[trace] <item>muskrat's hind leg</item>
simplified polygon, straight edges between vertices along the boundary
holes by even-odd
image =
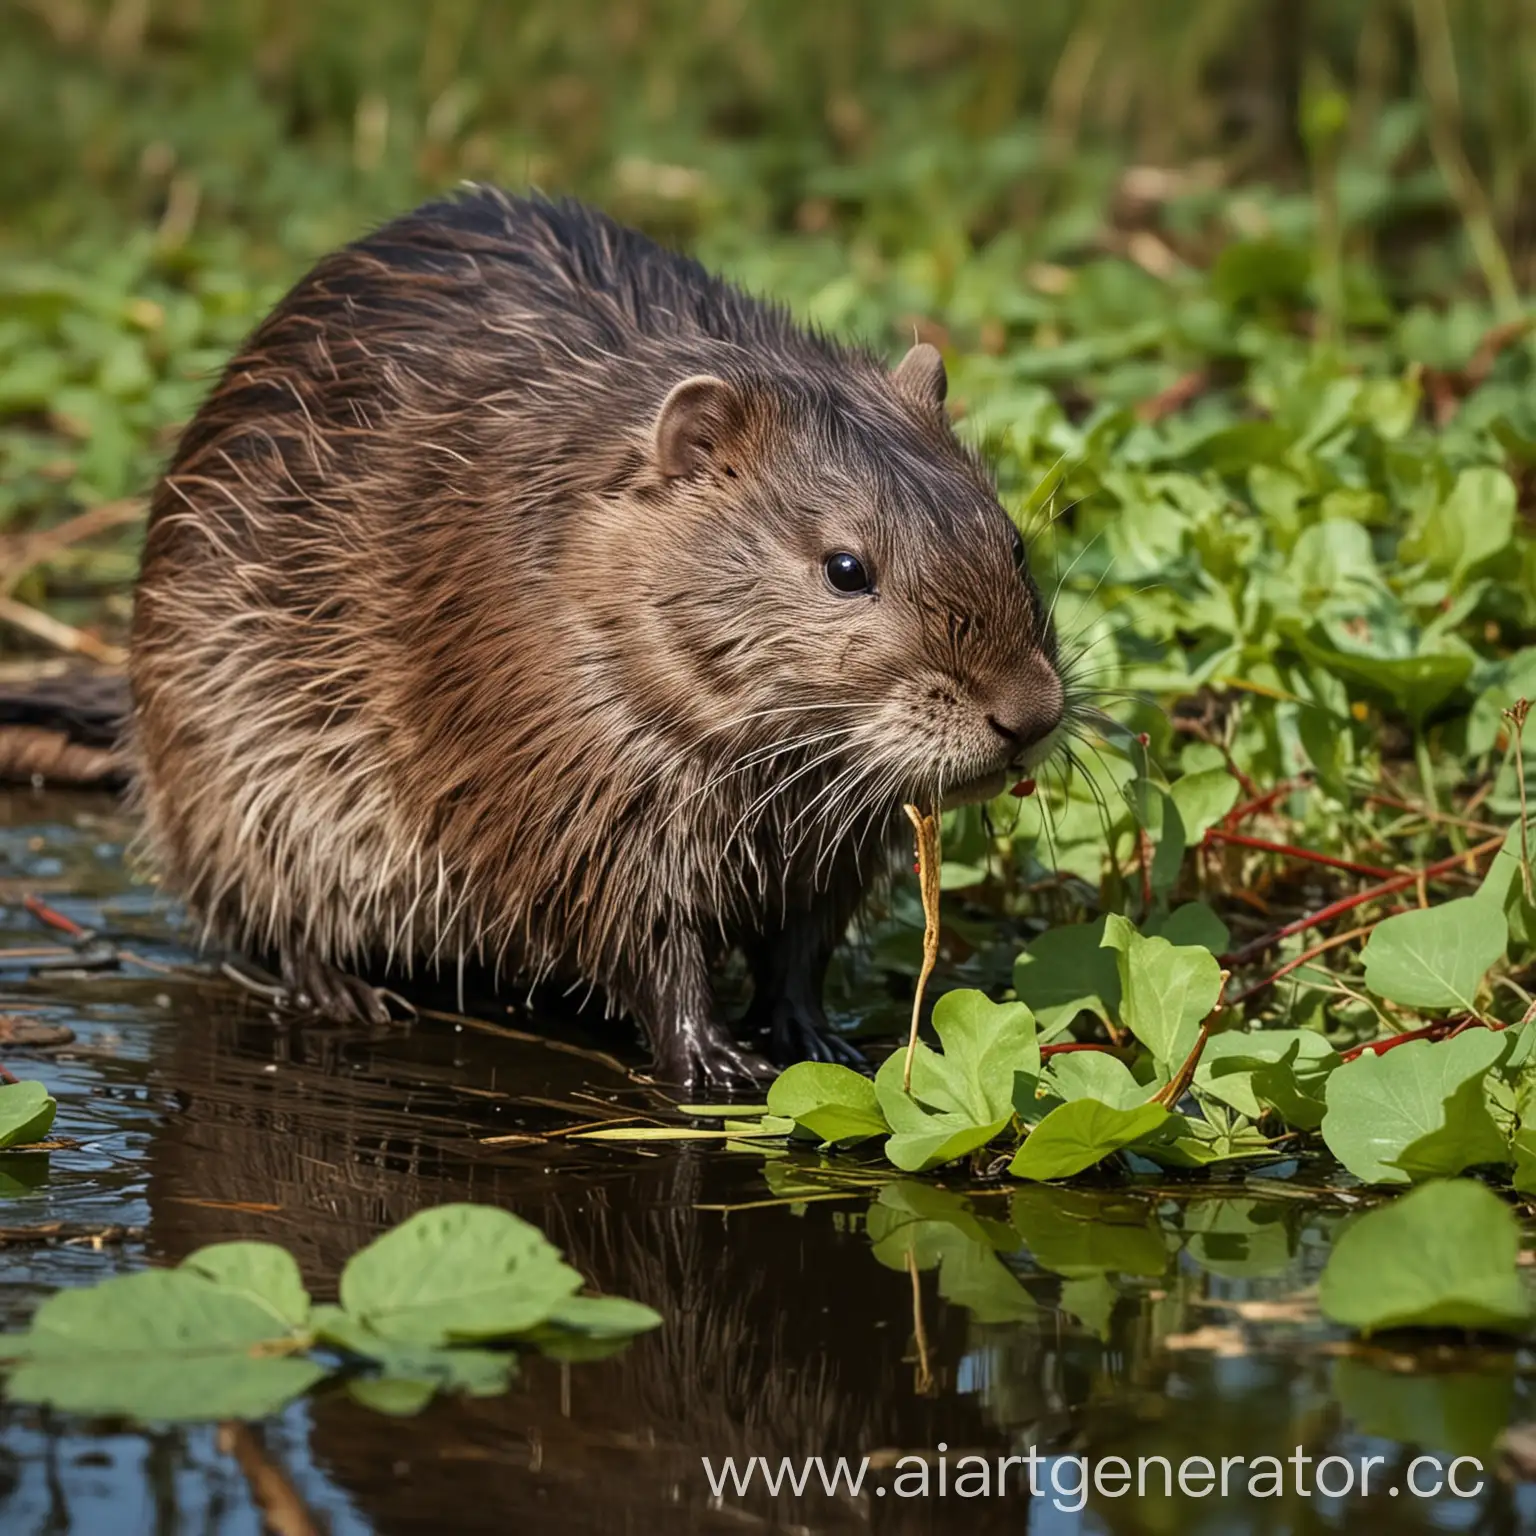
[[[658,945],[648,971],[624,978],[615,989],[615,997],[644,1029],[654,1056],[653,1074],[658,1081],[690,1088],[759,1092],[762,1081],[775,1075],[768,1061],[739,1045],[718,1019],[702,946],[691,934],[673,933]]]
[[[309,954],[292,955],[285,953],[280,961],[284,992],[283,1003],[297,1011],[316,1014],[334,1023],[385,1027],[394,1021],[388,1002],[392,994]]]

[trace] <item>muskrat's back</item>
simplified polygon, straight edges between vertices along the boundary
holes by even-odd
[[[518,974],[584,983],[643,1021],[672,1076],[741,1077],[755,1068],[720,1028],[707,976],[723,947],[745,947],[757,982],[756,1020],[778,1056],[821,1052],[820,975],[864,888],[884,864],[901,798],[987,778],[1025,762],[1062,714],[1053,643],[1012,528],[943,417],[943,365],[920,347],[894,376],[589,209],[481,191],[425,207],[322,261],[250,338],[188,430],[154,499],[133,628],[134,774],[151,850],[165,878],[219,942],[278,955],[294,999],[335,1015],[381,1016],[382,999],[352,973],[376,964],[490,962]]]

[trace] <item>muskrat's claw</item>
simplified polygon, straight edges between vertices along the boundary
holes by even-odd
[[[774,1068],[765,1058],[740,1046],[720,1031],[707,1034],[690,1034],[678,1041],[673,1049],[659,1048],[652,1075],[656,1081],[689,1089],[760,1094],[762,1083],[776,1076]]]
[[[781,999],[772,1006],[762,1030],[770,1059],[782,1067],[804,1060],[841,1064],[856,1070],[868,1070],[867,1060],[859,1050],[830,1027],[818,1008],[814,1014]]]
[[[317,1015],[333,1023],[356,1026],[387,1027],[395,1021],[390,1006],[391,1001],[404,1004],[395,994],[312,957],[290,960],[285,957],[282,968],[284,986],[279,1001],[280,1005],[301,1013]]]

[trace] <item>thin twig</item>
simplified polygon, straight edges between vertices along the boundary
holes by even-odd
[[[903,807],[916,833],[917,872],[925,921],[922,963],[915,989],[903,1079],[903,1091],[909,1094],[925,988],[937,961],[940,923],[940,874],[941,858],[939,812],[937,806],[925,813],[912,803]]]
[[[9,624],[54,647],[69,653],[82,655],[108,666],[121,667],[128,661],[126,651],[9,596],[0,596],[0,621]]]

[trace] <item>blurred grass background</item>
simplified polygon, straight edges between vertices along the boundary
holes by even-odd
[[[1075,413],[1166,392],[1216,343],[1158,323],[1172,293],[1202,284],[1223,305],[1283,305],[1284,328],[1366,366],[1464,366],[1495,322],[1518,323],[1536,276],[1536,0],[459,0],[0,0],[0,586],[4,638],[108,654],[126,609],[141,496],[219,362],[310,259],[461,177],[574,192],[790,301],[806,316],[896,350],[918,330],[963,357],[1016,360],[1016,374],[1046,380]]]

